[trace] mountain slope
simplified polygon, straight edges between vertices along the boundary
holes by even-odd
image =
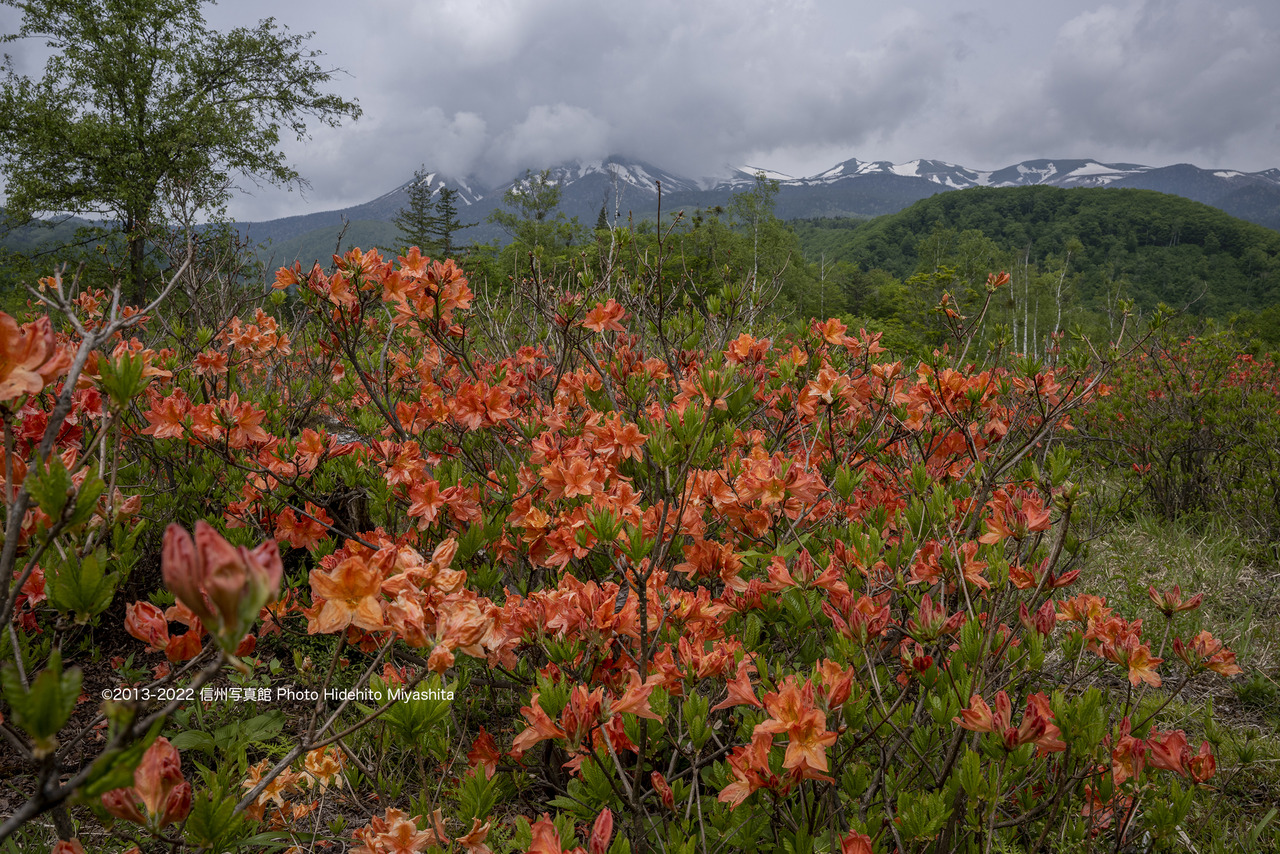
[[[603,207],[609,222],[653,218],[658,212],[658,180],[661,184],[663,212],[728,205],[734,193],[753,187],[757,170],[779,183],[775,212],[782,219],[834,216],[870,217],[893,213],[938,193],[981,187],[1109,187],[1155,190],[1212,205],[1242,218],[1280,231],[1280,168],[1255,173],[1203,169],[1189,164],[1155,167],[1129,163],[1106,163],[1086,158],[1051,158],[1030,160],[992,171],[976,170],[939,160],[921,159],[898,164],[887,161],[847,160],[812,176],[795,177],[750,167],[737,168],[721,179],[697,181],[668,172],[645,162],[616,156],[602,160],[565,162],[550,168],[550,178],[562,189],[560,212],[587,227],[594,225]],[[345,209],[240,225],[254,241],[270,241],[279,257],[335,242],[344,222],[388,223],[407,202],[410,181],[368,202]],[[473,178],[457,178],[431,172],[426,178],[436,190],[447,185],[459,191],[459,217],[476,225],[457,235],[462,242],[505,242],[507,235],[485,220],[520,178],[492,188]]]

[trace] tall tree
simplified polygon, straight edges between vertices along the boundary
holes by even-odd
[[[567,222],[563,213],[557,211],[561,198],[562,191],[552,178],[549,168],[536,174],[529,170],[506,191],[503,198],[505,207],[493,211],[489,216],[489,221],[503,228],[512,238],[515,243],[520,244],[527,250],[554,244]]]
[[[24,12],[22,26],[4,39],[41,38],[54,52],[38,81],[17,74],[9,60],[0,90],[0,159],[7,185],[9,214],[23,216],[53,212],[89,213],[113,218],[128,240],[128,271],[136,299],[146,292],[145,254],[148,231],[157,226],[166,186],[180,187],[205,211],[218,212],[228,199],[236,175],[280,185],[305,183],[279,150],[282,131],[304,140],[313,121],[332,126],[361,114],[357,103],[322,91],[338,70],[320,65],[320,53],[306,47],[311,34],[294,34],[268,17],[255,27],[220,32],[207,29],[201,10],[207,0],[0,0]]]
[[[434,194],[428,175],[424,167],[415,171],[413,180],[407,191],[408,199],[406,205],[397,212],[392,221],[399,231],[401,249],[405,251],[412,246],[416,246],[425,254],[432,255],[436,254],[433,227],[436,221]]]
[[[752,241],[753,279],[759,280],[762,243],[777,230],[777,219],[774,213],[776,198],[780,188],[780,181],[769,179],[763,171],[757,171],[752,189],[735,193],[730,202],[730,211],[735,220],[746,230]]]
[[[454,235],[459,231],[473,226],[478,223],[461,223],[458,214],[457,200],[458,190],[448,187],[441,187],[437,204],[437,212],[433,218],[428,231],[434,239],[439,255],[443,258],[452,257],[458,247],[454,242]]]

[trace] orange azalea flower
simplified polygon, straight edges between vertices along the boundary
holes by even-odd
[[[560,723],[565,733],[565,737],[575,748],[588,738],[591,732],[599,722],[603,703],[604,686],[598,686],[590,692],[582,684],[576,684],[570,691],[569,698],[560,716]]]
[[[264,808],[269,803],[273,803],[282,810],[286,805],[285,796],[297,789],[301,775],[286,768],[266,785],[254,802],[260,808]],[[261,782],[263,775],[269,771],[270,761],[265,759],[250,767],[247,778],[241,784],[246,791],[252,790]]]
[[[1153,730],[1147,742],[1151,752],[1151,764],[1155,767],[1175,772],[1185,777],[1189,776],[1197,783],[1205,782],[1213,776],[1216,770],[1216,761],[1213,756],[1208,741],[1203,741],[1198,754],[1191,754],[1184,732],[1180,730],[1164,733]]]
[[[823,338],[826,342],[836,346],[843,346],[848,339],[846,334],[848,326],[836,318],[831,318],[821,323],[816,320],[812,321],[812,329],[815,333]]]
[[[847,638],[854,640],[864,646],[873,638],[879,637],[887,628],[890,616],[890,609],[887,603],[887,596],[874,599],[866,596],[860,596],[855,602],[851,595],[840,596],[832,594],[831,601],[822,603],[822,610],[833,622],[838,632]]]
[[[205,631],[199,619],[179,600],[164,612],[165,620],[170,623],[178,623],[188,626],[188,631],[180,635],[170,635],[165,651],[168,660],[175,663],[192,659],[202,651],[202,641]]]
[[[420,854],[430,846],[448,842],[447,838],[439,839],[434,829],[418,830],[418,822],[422,821],[422,816],[409,817],[407,813],[394,808],[388,808],[383,817],[374,816],[366,827],[356,830],[353,838],[362,844],[351,849],[350,854]]]
[[[332,524],[332,520],[325,510],[308,503],[306,507],[307,514],[300,518],[292,507],[286,507],[276,518],[275,536],[278,541],[287,543],[292,547],[310,550],[330,535],[327,525]]]
[[[652,711],[649,698],[654,688],[663,683],[663,677],[659,674],[650,675],[642,684],[637,670],[633,669],[627,672],[629,684],[625,692],[609,706],[611,714],[632,713],[639,717],[662,721],[661,717]]]
[[[340,749],[328,747],[308,751],[304,760],[304,767],[306,771],[305,781],[309,785],[314,782],[322,789],[326,789],[343,771],[345,764],[345,758]]]
[[[428,644],[426,617],[420,604],[403,591],[396,599],[385,604],[383,608],[386,624],[411,647],[420,648]]]
[[[567,737],[563,729],[557,726],[540,706],[538,702],[540,694],[535,691],[531,696],[530,705],[521,708],[521,714],[530,725],[513,740],[510,756],[518,761],[528,749],[542,740]]]
[[[289,287],[302,281],[301,263],[296,261],[293,268],[282,267],[278,269],[272,287],[279,290],[287,289]]]
[[[613,816],[611,811],[606,807],[601,810],[593,824],[588,843],[588,854],[607,854],[613,830]]]
[[[841,847],[841,854],[873,854],[871,843],[871,838],[862,833],[852,832],[840,839]]]
[[[991,733],[1007,728],[1010,724],[1011,706],[1007,694],[1002,691],[996,694],[996,711],[993,715],[991,708],[979,694],[972,694],[968,708],[961,711],[961,716],[952,720],[966,730]]]
[[[710,711],[716,711],[738,705],[744,705],[761,708],[763,704],[756,696],[749,677],[757,668],[748,659],[744,658],[738,664],[736,676],[727,683],[728,693],[726,700],[711,708]]]
[[[1147,755],[1147,743],[1130,735],[1130,721],[1127,716],[1122,719],[1116,746],[1111,753],[1111,766],[1113,782],[1118,785],[1131,778],[1139,777],[1146,763]]]
[[[1203,741],[1197,754],[1188,756],[1187,764],[1189,773],[1194,782],[1201,783],[1205,782],[1214,776],[1216,769],[1216,761],[1212,753],[1208,741]]]
[[[492,822],[487,822],[482,826],[479,818],[473,818],[473,825],[467,834],[456,838],[457,842],[461,844],[468,854],[493,854],[491,848],[485,844]]]
[[[1021,745],[1031,743],[1037,744],[1044,752],[1058,752],[1065,749],[1065,744],[1058,739],[1059,731],[1053,721],[1048,699],[1043,693],[1030,696],[1020,727],[1013,728],[1011,724],[1011,703],[1006,693],[1001,691],[996,694],[994,713],[979,694],[972,695],[969,708],[961,711],[961,717],[952,719],[964,729],[1001,735],[1007,749],[1013,749]]]
[[[1151,755],[1151,763],[1154,767],[1185,775],[1184,759],[1188,750],[1185,732],[1179,730],[1161,734],[1158,730],[1152,730],[1147,742],[1150,747]]]
[[[756,339],[744,331],[733,341],[725,352],[726,360],[732,364],[741,364],[747,361],[759,361],[763,359],[771,346],[771,339]]]
[[[1096,620],[1104,620],[1111,615],[1111,609],[1105,606],[1106,599],[1088,594],[1083,594],[1072,599],[1060,601],[1057,621],[1070,621],[1086,625]]]
[[[486,780],[491,779],[496,772],[496,767],[501,755],[493,738],[482,726],[467,755],[468,762],[470,767],[483,769]]]
[[[1136,686],[1140,681],[1144,681],[1153,687],[1158,687],[1162,684],[1161,678],[1154,668],[1164,660],[1152,656],[1148,645],[1138,643],[1136,638],[1129,636],[1124,643],[1116,648],[1116,662],[1128,667],[1128,676],[1132,685]]]
[[[608,330],[619,332],[625,331],[620,321],[625,319],[626,313],[624,308],[611,298],[605,303],[598,303],[595,308],[588,312],[582,323],[585,328],[598,333]]]
[[[155,651],[163,651],[169,643],[168,624],[159,608],[148,602],[139,602],[127,605],[124,626],[130,635],[142,641]]]
[[[526,854],[563,854],[558,832],[548,814],[544,813],[540,819],[532,826],[532,840]]]
[[[757,789],[776,786],[777,778],[770,770],[769,755],[772,743],[772,735],[758,731],[753,734],[751,745],[734,748],[727,760],[734,774],[734,780],[722,790],[717,798],[720,802],[728,803],[733,810]]]
[[[851,695],[853,683],[857,673],[854,667],[843,668],[836,662],[828,659],[819,663],[819,672],[823,685],[823,693],[828,709],[836,709],[844,704]]]
[[[976,554],[980,544],[974,542],[963,543],[960,549],[963,560],[962,567],[962,574],[965,581],[981,589],[985,590],[990,588],[990,583],[982,573],[988,566],[988,562],[976,560]]]
[[[655,770],[650,774],[650,780],[655,792],[658,794],[663,806],[670,810],[675,810],[674,793],[664,775]]]
[[[233,546],[204,521],[196,522],[194,538],[177,524],[169,524],[162,545],[161,569],[166,585],[197,618],[214,632],[224,649],[230,648],[242,638],[261,608],[276,597],[283,577],[283,568],[276,543],[271,539],[253,550]]]
[[[837,733],[825,730],[826,716],[818,710],[813,710],[805,715],[801,721],[788,728],[787,733],[789,739],[783,763],[783,768],[796,771],[801,779],[816,779],[831,782],[833,779],[823,773],[829,768],[825,750],[837,741]]]
[[[459,593],[449,594],[439,606],[436,627],[436,641],[452,650],[458,650],[474,657],[484,657],[484,650],[481,642],[492,626],[492,619],[481,606],[480,601],[472,591],[463,590]]]
[[[445,504],[438,482],[431,477],[425,477],[411,484],[409,492],[410,505],[407,511],[408,515],[419,520],[419,525],[424,528],[432,524]]]
[[[1046,600],[1033,616],[1024,602],[1019,604],[1019,619],[1025,630],[1037,632],[1042,635],[1047,635],[1051,633],[1056,625],[1056,614],[1052,600]]]
[[[1229,678],[1237,675],[1242,672],[1236,663],[1236,656],[1234,652],[1223,647],[1222,642],[1216,639],[1207,631],[1202,631],[1186,646],[1180,638],[1175,638],[1173,645],[1174,652],[1194,673],[1211,670]]]
[[[246,448],[252,443],[263,443],[269,441],[271,437],[260,425],[266,413],[254,407],[249,403],[239,401],[237,394],[233,394],[220,404],[220,412],[224,425],[228,428],[227,439],[228,446],[234,449]]]
[[[332,633],[353,625],[371,631],[385,630],[379,593],[382,579],[377,569],[366,561],[353,556],[342,561],[328,573],[312,569],[309,578],[313,599],[325,601],[316,619],[309,620],[308,633]]]
[[[1154,586],[1149,586],[1148,597],[1160,610],[1166,618],[1171,618],[1175,613],[1197,609],[1202,602],[1203,594],[1198,594],[1185,602],[1182,598],[1182,593],[1179,586],[1175,585],[1172,589],[1161,592],[1157,592]]]
[[[151,409],[144,413],[150,425],[142,430],[142,434],[152,436],[157,439],[182,438],[185,432],[184,420],[189,410],[189,402],[182,388],[177,388],[170,396],[162,398],[156,393],[149,391],[152,401]]]
[[[36,394],[71,367],[71,354],[58,346],[49,317],[43,317],[19,327],[14,318],[0,311],[0,402],[14,400],[28,394]]]

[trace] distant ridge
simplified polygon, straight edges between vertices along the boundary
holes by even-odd
[[[616,156],[595,160],[572,160],[549,167],[551,179],[562,188],[561,211],[590,227],[604,209],[607,221],[652,217],[657,211],[657,182],[661,181],[663,211],[711,207],[728,203],[732,194],[753,185],[758,170],[780,183],[775,212],[783,219],[834,216],[876,216],[895,212],[937,193],[979,187],[1011,187],[1041,185],[1060,187],[1124,187],[1154,190],[1206,203],[1243,219],[1280,231],[1280,168],[1254,172],[1225,169],[1205,169],[1189,164],[1155,167],[1129,163],[1106,163],[1090,158],[1049,158],[1029,160],[991,171],[977,170],[940,160],[920,159],[904,162],[846,160],[811,176],[795,177],[751,166],[732,167],[724,178],[695,180],[672,173],[644,161]],[[351,236],[388,245],[396,239],[392,218],[407,202],[411,180],[359,206],[239,225],[254,242],[270,241],[274,263],[287,263],[319,240],[333,242],[346,221]],[[435,192],[446,185],[458,191],[460,217],[479,224],[458,235],[463,242],[501,241],[506,236],[484,220],[519,178],[491,187],[473,176],[453,177],[435,170],[424,177]]]

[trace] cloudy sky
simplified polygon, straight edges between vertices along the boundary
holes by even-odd
[[[1178,162],[1251,171],[1280,166],[1280,4],[1272,0],[1114,0],[1033,4],[1020,0],[904,0],[899,4],[851,0],[466,0],[226,0],[206,10],[209,23],[220,28],[248,24],[268,15],[295,31],[315,31],[311,43],[347,73],[334,79],[333,90],[359,100],[364,116],[338,129],[317,128],[309,140],[285,145],[292,162],[312,184],[304,194],[264,187],[234,201],[231,213],[241,220],[262,219],[362,203],[402,183],[419,166],[498,182],[530,166],[619,153],[692,177],[710,176],[743,163],[796,175],[813,174],[850,157],[899,162],[925,156],[988,170],[1033,157],[1087,157],[1160,166]]]

